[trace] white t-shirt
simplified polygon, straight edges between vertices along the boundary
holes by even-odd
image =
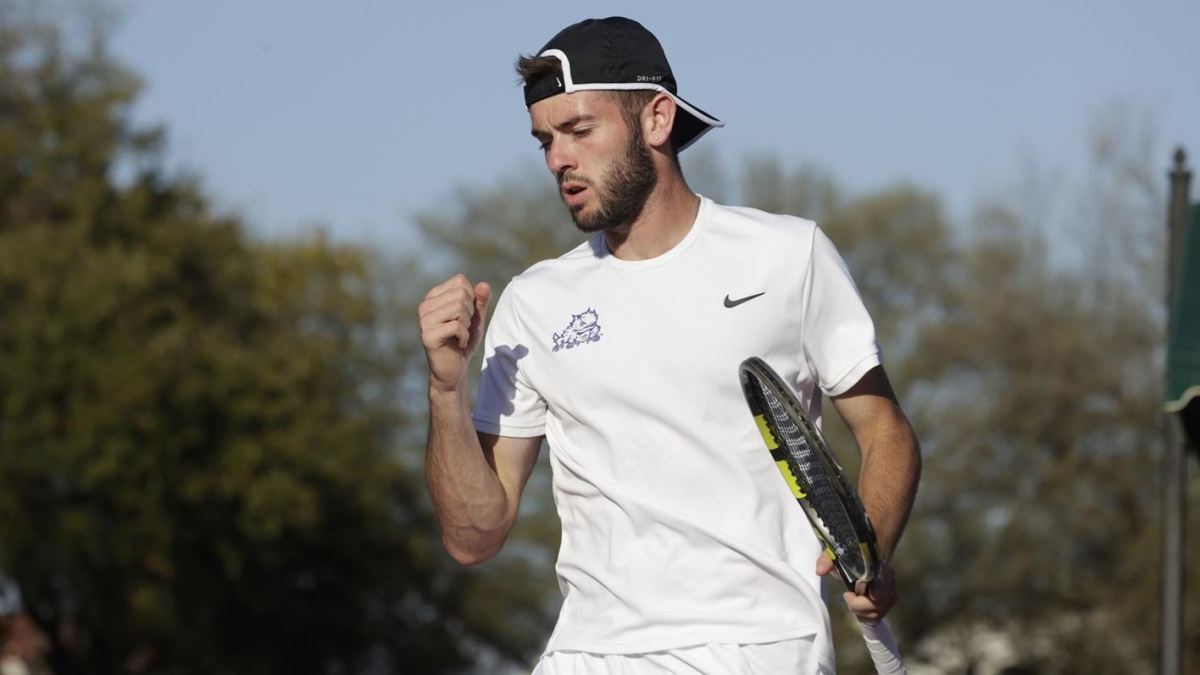
[[[707,643],[762,643],[816,634],[816,650],[832,663],[828,621],[814,568],[821,549],[763,444],[740,391],[737,368],[746,357],[761,356],[785,378],[815,418],[819,416],[819,389],[832,396],[843,392],[880,361],[873,324],[835,247],[811,221],[720,205],[703,198],[695,223],[680,244],[650,261],[624,261],[610,254],[600,234],[557,259],[540,262],[512,280],[497,302],[486,336],[484,364],[474,415],[476,429],[506,437],[547,436],[553,475],[553,493],[564,531],[556,569],[565,603],[546,651],[571,650],[599,653],[641,653]]]

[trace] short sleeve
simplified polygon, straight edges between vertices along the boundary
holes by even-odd
[[[511,282],[501,295],[492,313],[485,337],[484,358],[473,415],[474,427],[481,432],[513,437],[535,437],[544,435],[546,404],[536,390],[530,385],[526,371],[530,354],[529,339],[517,313]]]
[[[874,325],[843,260],[833,244],[820,228],[813,228],[813,238],[803,297],[802,340],[806,358],[817,376],[820,388],[827,396],[835,396],[843,393],[856,384],[866,372],[882,363],[881,351],[876,340]]]

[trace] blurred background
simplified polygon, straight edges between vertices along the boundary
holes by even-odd
[[[0,0],[0,666],[8,673],[525,673],[548,637],[560,602],[552,571],[559,532],[544,458],[534,474],[517,528],[499,559],[462,570],[441,549],[423,482],[426,365],[416,336],[415,307],[431,284],[459,270],[502,287],[513,274],[580,241],[540,163],[511,62],[586,15],[629,14],[658,34],[686,98],[728,123],[682,155],[691,186],[714,199],[817,219],[842,251],[876,320],[891,376],[924,445],[925,471],[915,512],[895,560],[903,591],[891,619],[915,674],[1156,673],[1160,665],[1167,178],[1176,145],[1200,154],[1200,6],[1193,2],[921,2],[839,9],[824,3],[469,3]],[[1187,568],[1181,673],[1200,673],[1200,566]],[[852,619],[831,593],[841,673],[868,673]],[[1200,559],[1200,478],[1190,457],[1187,557]]]

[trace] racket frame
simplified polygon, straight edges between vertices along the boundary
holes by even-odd
[[[805,514],[848,589],[854,591],[858,582],[869,583],[877,574],[882,562],[878,552],[875,533],[860,499],[852,487],[843,469],[791,390],[771,367],[758,357],[750,357],[739,365],[739,378],[746,401],[776,465]],[[864,570],[852,570],[836,552],[838,543],[817,506],[807,497],[812,491],[792,454],[787,447],[759,387],[759,383],[774,397],[795,424],[810,447],[816,460],[833,487],[841,507],[857,538],[864,565]]]

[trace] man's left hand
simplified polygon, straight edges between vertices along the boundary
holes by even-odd
[[[859,581],[854,592],[848,591],[842,595],[850,611],[862,621],[869,623],[877,623],[882,620],[895,604],[897,599],[896,581],[894,571],[890,565],[885,562],[877,575],[869,584]],[[821,577],[834,571],[834,564],[827,554],[822,553],[817,562],[816,571]]]

